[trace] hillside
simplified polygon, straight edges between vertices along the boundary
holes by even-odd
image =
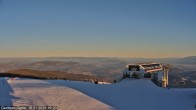
[[[118,83],[112,84],[102,84],[98,85],[87,82],[75,81],[53,80],[45,80],[23,79],[10,79],[1,78],[0,83],[5,80],[5,84],[1,87],[4,89],[0,93],[0,106],[4,105],[11,106],[34,106],[38,105],[43,106],[49,105],[52,106],[57,106],[59,110],[195,110],[196,92],[195,94],[196,89],[171,89],[161,88],[153,84],[150,80],[144,79],[134,80],[136,79],[126,79]]]
[[[90,75],[76,74],[69,73],[60,71],[42,71],[27,69],[20,69],[16,70],[13,70],[9,71],[6,73],[0,73],[0,76],[3,77],[14,77],[27,78],[44,79],[58,79],[71,80],[82,81],[95,80],[109,82],[113,82],[113,79],[112,78],[102,77],[98,77]]]
[[[24,79],[14,79],[0,78],[1,89],[0,96],[0,106],[18,106],[16,107],[23,106],[28,107],[37,106],[41,107],[42,106],[48,106],[53,108],[55,109],[47,109],[50,110],[101,110],[99,109],[106,110],[110,110],[113,108],[106,104],[105,104],[98,100],[94,98],[88,96],[84,94],[79,91],[66,87],[55,84],[50,83],[48,80],[44,80]],[[33,110],[31,109],[25,108],[27,109],[22,109],[25,110]],[[40,109],[38,110],[47,110],[44,108]],[[5,82],[3,86],[2,84],[3,80]],[[6,110],[11,110],[9,109],[5,109],[1,108],[1,109]],[[61,81],[65,82],[64,80]]]
[[[71,81],[66,83],[62,83],[61,81],[56,82],[52,82],[61,85],[67,86],[73,88],[99,100],[113,107],[118,110],[189,110],[194,109],[196,97],[196,89],[171,89],[161,88],[157,86],[149,80],[145,79],[125,79],[118,83],[109,85],[93,85],[86,83],[77,82]]]
[[[196,79],[196,71],[186,71],[182,69],[177,68],[173,68],[169,73],[169,87],[174,88],[196,88],[196,82],[194,82]]]
[[[77,74],[73,74],[65,72],[55,71],[40,71],[36,70],[24,69],[19,69],[17,70],[13,70],[9,71],[6,73],[0,73],[1,76],[8,76],[23,77],[30,78],[45,79],[60,79],[75,80],[93,79],[95,79],[95,77],[87,75]]]

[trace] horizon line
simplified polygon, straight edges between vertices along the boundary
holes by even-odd
[[[50,56],[42,57],[34,56],[36,57],[30,56],[16,57],[0,57],[0,59],[5,58],[5,59],[14,58],[128,58],[143,59],[165,59],[169,58],[167,59],[174,58],[181,58],[192,57],[196,57],[196,56],[192,55],[191,56],[179,57],[156,57],[152,58],[146,57],[115,57],[109,56],[111,57],[105,56]]]

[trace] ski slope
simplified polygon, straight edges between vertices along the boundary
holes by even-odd
[[[102,102],[88,96],[78,91],[65,86],[57,85],[53,83],[51,83],[45,80],[40,80],[24,79],[10,80],[1,79],[0,86],[0,106],[57,106],[59,110],[110,110],[113,108],[103,103]],[[6,82],[3,86],[3,80]]]
[[[42,80],[22,79],[18,79],[14,80],[8,79],[5,84],[1,86],[0,95],[0,105],[12,105],[16,106],[27,105],[42,105],[57,106],[63,110],[195,110],[196,98],[196,89],[172,89],[160,88],[153,84],[150,80],[146,79],[141,79],[137,80],[133,79],[126,79],[118,83],[112,84],[101,84],[97,85],[87,82],[74,81],[54,80]]]
[[[95,85],[90,83],[71,81],[69,81],[65,83],[61,81],[54,81],[56,82],[51,81],[51,82],[63,85],[67,87],[70,87],[82,92],[107,104],[118,110],[191,110],[195,108],[196,100],[196,89],[172,89],[162,88],[157,86],[147,79],[126,79],[118,83],[109,85]]]

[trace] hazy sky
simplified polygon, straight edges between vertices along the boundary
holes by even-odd
[[[0,57],[36,57],[67,56],[116,57],[144,57],[149,58],[156,57],[180,57],[196,55],[196,0],[0,0]]]

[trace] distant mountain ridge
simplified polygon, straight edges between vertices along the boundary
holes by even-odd
[[[147,62],[151,61],[166,62],[170,63],[171,62],[189,63],[191,63],[196,64],[196,56],[186,56],[188,57],[180,58],[128,58],[112,57],[51,57],[35,58],[21,58],[23,57],[19,58],[0,58],[0,64],[4,63],[4,64],[13,62],[24,63],[30,63],[42,61],[56,61],[73,62],[84,63],[88,64],[89,63],[106,62],[106,61],[109,62],[117,61],[132,62],[144,62],[148,61]]]
[[[182,58],[177,62],[182,63],[188,64],[186,63],[191,64],[196,64],[196,56],[191,56],[183,58]]]
[[[175,72],[174,70],[171,74],[171,78],[173,78],[169,81],[175,81],[173,82],[177,84],[177,83],[182,81],[182,78],[187,78],[187,80],[196,80],[194,74],[196,70],[196,56],[187,56],[189,57],[179,58],[161,58],[157,59],[137,58],[118,58],[98,57],[60,57],[34,58],[0,58],[0,72],[3,73],[13,70],[17,70],[26,69],[38,71],[56,71],[69,73],[86,75],[91,76],[95,76],[105,78],[115,79],[120,77],[122,76],[122,72],[126,65],[132,63],[149,62],[168,63],[173,65]],[[192,73],[190,74],[187,73]]]

